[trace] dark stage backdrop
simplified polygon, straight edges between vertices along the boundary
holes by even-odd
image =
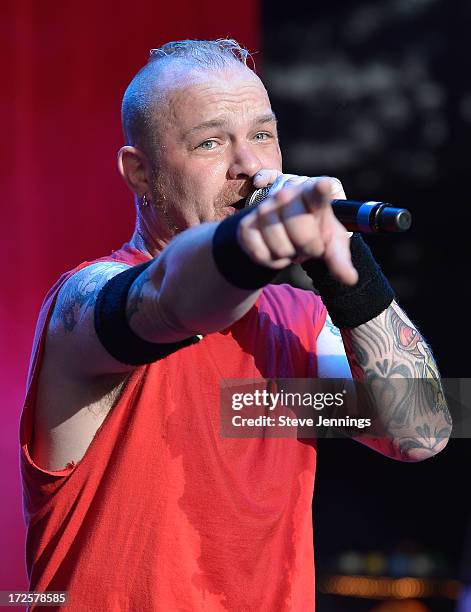
[[[413,216],[412,230],[401,236],[383,236],[368,240],[396,290],[398,299],[429,341],[443,375],[450,377],[471,377],[468,291],[470,255],[471,200],[469,195],[471,123],[471,57],[468,46],[471,18],[471,4],[466,0],[331,0],[323,2],[291,0],[288,8],[279,0],[265,0],[263,7],[263,37],[264,77],[280,122],[285,171],[309,175],[332,174],[342,180],[349,198],[381,200],[411,209]],[[324,440],[320,443],[314,511],[317,571],[322,573],[342,550],[420,551],[443,557],[448,575],[457,576],[466,523],[471,513],[469,470],[471,461],[470,440],[452,440],[443,453],[431,460],[411,466],[388,460],[349,440]],[[360,600],[358,609],[319,598],[320,611],[370,610],[369,603]],[[443,601],[432,610],[448,611]]]
[[[132,234],[133,199],[116,171],[116,152],[121,145],[120,118],[120,99],[130,78],[147,60],[149,49],[174,39],[234,37],[250,49],[259,49],[259,9],[257,0],[239,0],[236,5],[212,0],[180,0],[176,2],[107,0],[97,2],[93,0],[2,0],[0,8],[1,116],[1,206],[3,274],[0,325],[2,412],[0,435],[0,467],[1,489],[0,518],[0,590],[26,588],[24,564],[24,535],[18,471],[18,419],[37,311],[46,291],[63,271],[82,261],[108,253]]]

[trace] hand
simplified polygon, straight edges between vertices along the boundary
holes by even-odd
[[[253,178],[253,184],[256,189],[260,189],[269,186],[270,188],[270,195],[277,193],[283,186],[288,185],[292,186],[296,185],[300,185],[307,181],[313,181],[312,177],[294,175],[292,174],[283,174],[281,171],[273,169],[261,169]],[[333,182],[332,191],[332,200],[337,199],[347,199],[342,184],[339,179],[332,177],[316,177],[316,180],[320,178],[328,178]],[[350,238],[354,232],[347,232]]]
[[[254,186],[259,188],[272,184],[269,197],[240,221],[238,236],[240,246],[255,262],[276,269],[281,269],[293,262],[300,263],[311,258],[323,258],[329,270],[337,279],[346,284],[353,285],[358,281],[358,275],[351,261],[349,242],[349,234],[335,216],[330,203],[332,199],[346,199],[340,180],[328,177],[302,177],[294,175],[284,175],[276,170],[261,170],[254,178]]]

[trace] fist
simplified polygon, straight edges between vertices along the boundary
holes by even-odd
[[[354,285],[358,279],[358,275],[351,261],[349,240],[350,234],[336,218],[330,203],[334,199],[346,199],[340,180],[329,177],[309,177],[283,174],[276,170],[262,170],[254,176],[253,183],[256,189],[271,185],[269,197],[241,220],[238,231],[238,240],[241,247],[254,262],[276,269],[281,269],[292,263],[301,263],[312,258],[323,258],[332,275],[345,284]]]

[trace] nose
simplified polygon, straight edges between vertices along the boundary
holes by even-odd
[[[229,178],[233,179],[252,178],[262,167],[261,161],[256,153],[253,149],[253,145],[246,143],[233,145],[232,157],[229,165],[228,172]]]

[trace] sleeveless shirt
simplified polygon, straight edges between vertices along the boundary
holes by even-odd
[[[31,359],[26,398],[20,420],[20,463],[23,488],[23,513],[27,525],[26,562],[31,591],[68,591],[70,611],[142,612],[146,611],[181,612],[261,612],[314,610],[314,558],[311,508],[316,464],[316,441],[291,438],[222,438],[219,428],[219,384],[223,379],[316,377],[317,372],[316,339],[326,319],[326,310],[319,296],[284,285],[267,285],[254,306],[230,328],[204,337],[199,343],[184,348],[159,361],[132,370],[120,394],[95,435],[82,460],[54,472],[36,465],[30,454],[38,379],[47,327],[59,289],[72,274],[96,261],[116,261],[135,266],[149,258],[127,244],[107,257],[83,263],[63,275],[50,290],[40,310]]]

